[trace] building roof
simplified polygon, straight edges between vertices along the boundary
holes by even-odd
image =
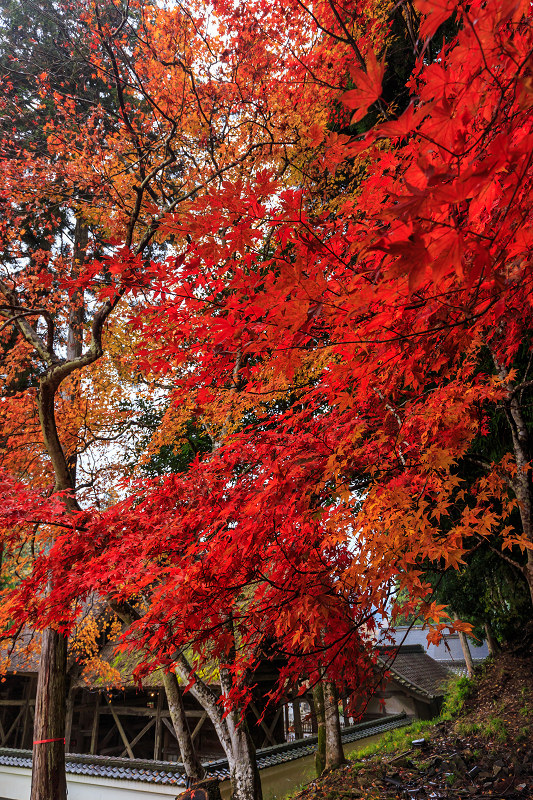
[[[430,700],[443,696],[446,682],[450,679],[450,674],[445,666],[428,656],[421,645],[408,645],[396,649],[392,647],[380,648],[379,665],[390,673],[393,678],[406,688]]]
[[[178,763],[136,759],[126,759],[103,756],[66,754],[66,774],[82,774],[99,778],[110,778],[148,783],[185,787],[186,783],[182,765]],[[259,749],[256,754],[258,770],[297,759],[313,753],[316,749],[316,736],[306,739]],[[342,741],[346,743],[409,724],[411,720],[404,714],[397,714],[385,718],[351,726],[342,732]],[[0,765],[28,768],[32,767],[32,753],[28,750],[0,748]],[[218,777],[221,781],[229,778],[229,769],[227,760],[223,758],[208,762],[204,764],[208,777]]]

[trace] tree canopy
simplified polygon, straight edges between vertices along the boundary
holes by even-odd
[[[533,598],[533,497],[531,479],[531,406],[532,48],[531,6],[523,0],[376,2],[228,2],[118,5],[79,1],[73,5],[82,35],[64,43],[72,58],[83,64],[76,93],[58,72],[25,73],[23,90],[6,76],[3,176],[4,252],[1,281],[6,391],[1,413],[16,422],[6,439],[1,518],[6,554],[42,535],[48,540],[3,597],[3,620],[70,629],[81,599],[92,593],[139,609],[126,643],[145,653],[144,669],[171,665],[193,647],[192,668],[218,661],[229,673],[225,703],[245,703],[255,663],[269,651],[284,656],[277,694],[301,676],[336,680],[348,670],[369,684],[376,621],[397,615],[396,589],[438,635],[451,622],[444,604],[436,602],[428,572],[461,568],[480,547],[511,566]],[[164,410],[147,413],[150,443],[139,464],[104,502],[73,502],[76,486],[63,474],[70,441],[62,380],[100,361],[100,375],[79,379],[89,413],[109,415],[106,385],[126,381],[113,410],[147,398]],[[88,227],[88,244],[76,269],[57,250],[58,222],[74,216]],[[75,358],[63,355],[69,301],[85,308],[79,327],[83,347]],[[50,104],[39,135],[21,143],[14,132],[19,116],[35,105],[37,120]],[[31,440],[33,472],[21,467],[15,450],[18,434]],[[45,496],[51,459],[57,493]],[[45,218],[48,246],[40,246]]]

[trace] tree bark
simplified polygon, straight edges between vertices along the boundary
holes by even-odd
[[[231,743],[231,752],[233,764],[230,768],[230,775],[232,786],[232,800],[262,800],[262,788],[256,761],[256,753],[246,720],[238,710],[232,710],[226,715],[225,720]],[[219,670],[222,694],[228,696],[232,686],[232,676],[226,667],[220,666]],[[232,628],[232,621],[230,620],[228,625]]]
[[[469,645],[468,640],[466,636],[462,631],[458,631],[459,638],[465,661],[467,672],[470,679],[474,676],[474,667]],[[457,621],[458,617],[454,613],[454,617]]]
[[[35,711],[31,800],[66,800],[65,749],[66,681],[67,647],[66,637],[50,628],[43,631]]]
[[[80,358],[83,351],[83,328],[85,307],[84,302],[84,294],[82,290],[75,290],[71,297],[71,307],[69,317],[69,323],[67,335],[67,361],[72,361]],[[88,225],[78,216],[76,220],[76,225],[74,235],[74,241],[73,264],[71,274],[73,280],[79,279],[80,269],[86,259],[88,244]],[[76,487],[78,458],[76,448],[68,455],[68,464],[71,476],[72,485]],[[78,382],[76,382],[69,398],[72,403],[76,402],[78,393]]]
[[[342,744],[339,713],[338,708],[338,696],[336,688],[333,683],[325,682],[323,687],[324,701],[325,731],[325,770],[335,769],[346,762]]]
[[[192,694],[204,708],[213,724],[228,761],[232,791],[232,800],[262,800],[262,789],[255,757],[255,748],[251,739],[245,720],[241,720],[237,712],[231,712],[224,718],[224,711],[219,702],[219,698],[213,691],[197,674],[190,690]],[[176,653],[174,666],[179,677],[188,683],[192,671],[191,666],[182,654]],[[224,668],[220,668],[222,692],[224,692],[229,679]]]
[[[177,738],[183,765],[187,776],[194,782],[200,781],[204,777],[205,772],[196,752],[191,736],[183,703],[182,694],[175,673],[163,671],[163,679],[170,715]]]
[[[495,656],[499,651],[498,643],[494,637],[490,625],[486,622],[484,625],[486,635],[486,639],[489,652],[490,656]]]
[[[230,777],[232,788],[232,800],[262,800],[262,790],[260,777],[256,762],[256,752],[245,720],[231,720],[228,725],[232,743],[231,756],[228,760],[230,768]],[[232,716],[231,712],[227,719]]]
[[[528,540],[533,543],[533,489],[531,463],[532,449],[528,429],[513,381],[508,382],[508,397],[505,403],[505,411],[508,423],[510,427],[517,470],[512,482],[512,487],[518,501],[523,533]],[[515,564],[522,572],[528,584],[532,606],[533,606],[533,550],[528,549],[526,565]],[[509,375],[504,365],[500,363],[495,353],[491,351],[494,364],[501,380],[507,380]]]
[[[36,698],[34,725],[31,800],[66,800],[65,749],[67,651],[67,638],[62,634],[49,627],[43,631]],[[56,388],[47,376],[42,379],[38,399],[38,409],[45,446],[52,462],[55,478],[54,491],[73,491],[71,476],[56,428],[54,403]],[[78,509],[74,494],[65,495],[65,507],[72,511]]]
[[[31,800],[66,800],[65,749],[66,701],[67,665],[67,638],[53,629],[46,629],[43,634],[36,699],[34,726],[34,742],[33,755]],[[54,492],[67,492],[64,499],[66,509],[75,513],[79,508],[74,494],[75,488],[77,457],[75,452],[68,460],[60,440],[57,429],[55,413],[55,398],[62,381],[86,363],[82,356],[83,295],[76,294],[72,301],[67,340],[67,360],[62,364],[53,353],[53,340],[46,347],[33,339],[37,336],[29,325],[19,326],[22,334],[29,341],[44,355],[48,368],[40,383],[37,401],[39,417],[45,448],[51,460],[55,479]],[[78,277],[80,266],[85,258],[88,241],[88,229],[86,223],[77,218],[74,238],[73,277]],[[87,363],[96,360],[101,353],[101,328],[95,327],[93,322],[93,338]],[[42,740],[55,739],[49,743]]]
[[[326,736],[325,717],[324,696],[323,685],[320,681],[313,689],[313,703],[315,711],[317,723],[317,733],[318,739],[317,744],[317,748],[315,756],[315,770],[317,777],[320,777],[324,770],[326,765]]]

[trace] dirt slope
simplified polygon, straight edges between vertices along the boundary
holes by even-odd
[[[411,728],[395,732],[377,754],[358,756],[358,760],[306,786],[297,796],[298,800],[391,800],[398,798],[414,800],[456,800],[467,797],[471,800],[533,800],[533,659],[526,643],[518,650],[506,652],[480,670],[464,704],[462,711],[456,718],[429,723],[417,723]],[[464,680],[450,700],[457,703],[457,693],[463,696],[467,687]],[[412,741],[425,740],[414,747]]]

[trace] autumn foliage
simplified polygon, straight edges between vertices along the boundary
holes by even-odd
[[[165,410],[150,451],[177,443],[191,420],[211,438],[212,453],[195,459],[187,471],[146,479],[140,467],[105,510],[90,505],[65,519],[60,508],[23,484],[48,469],[41,455],[32,471],[18,469],[14,445],[9,444],[2,507],[5,548],[17,548],[35,522],[54,523],[54,544],[33,560],[22,580],[5,593],[4,618],[69,628],[81,600],[94,592],[140,609],[141,617],[127,632],[129,646],[142,649],[146,671],[186,651],[193,666],[209,669],[216,659],[232,672],[228,702],[243,703],[250,688],[249,669],[274,652],[284,660],[277,694],[303,676],[311,682],[320,674],[369,685],[375,621],[394,617],[396,590],[408,589],[408,604],[439,631],[451,621],[434,599],[424,576],[429,567],[455,568],[484,543],[515,564],[533,591],[533,506],[529,410],[531,302],[533,38],[529,3],[510,0],[462,3],[419,0],[399,8],[411,41],[413,67],[396,96],[389,89],[394,43],[387,4],[318,2],[312,11],[296,0],[286,3],[213,4],[217,25],[197,7],[139,8],[141,31],[130,48],[127,28],[100,20],[98,6],[87,5],[94,74],[118,89],[117,113],[95,105],[80,132],[78,101],[55,98],[57,117],[49,126],[47,155],[63,172],[64,185],[79,187],[70,205],[93,226],[94,251],[75,276],[55,261],[53,287],[45,298],[60,315],[61,298],[82,291],[95,303],[112,303],[123,340],[113,353],[121,377],[140,377],[165,395]],[[502,447],[492,447],[497,417],[509,428]],[[10,420],[26,413],[17,404],[26,393],[6,398]],[[7,357],[23,364],[29,346],[19,340]],[[7,203],[20,204],[13,177]],[[94,407],[101,403],[95,374]],[[49,258],[37,275],[49,275]]]

